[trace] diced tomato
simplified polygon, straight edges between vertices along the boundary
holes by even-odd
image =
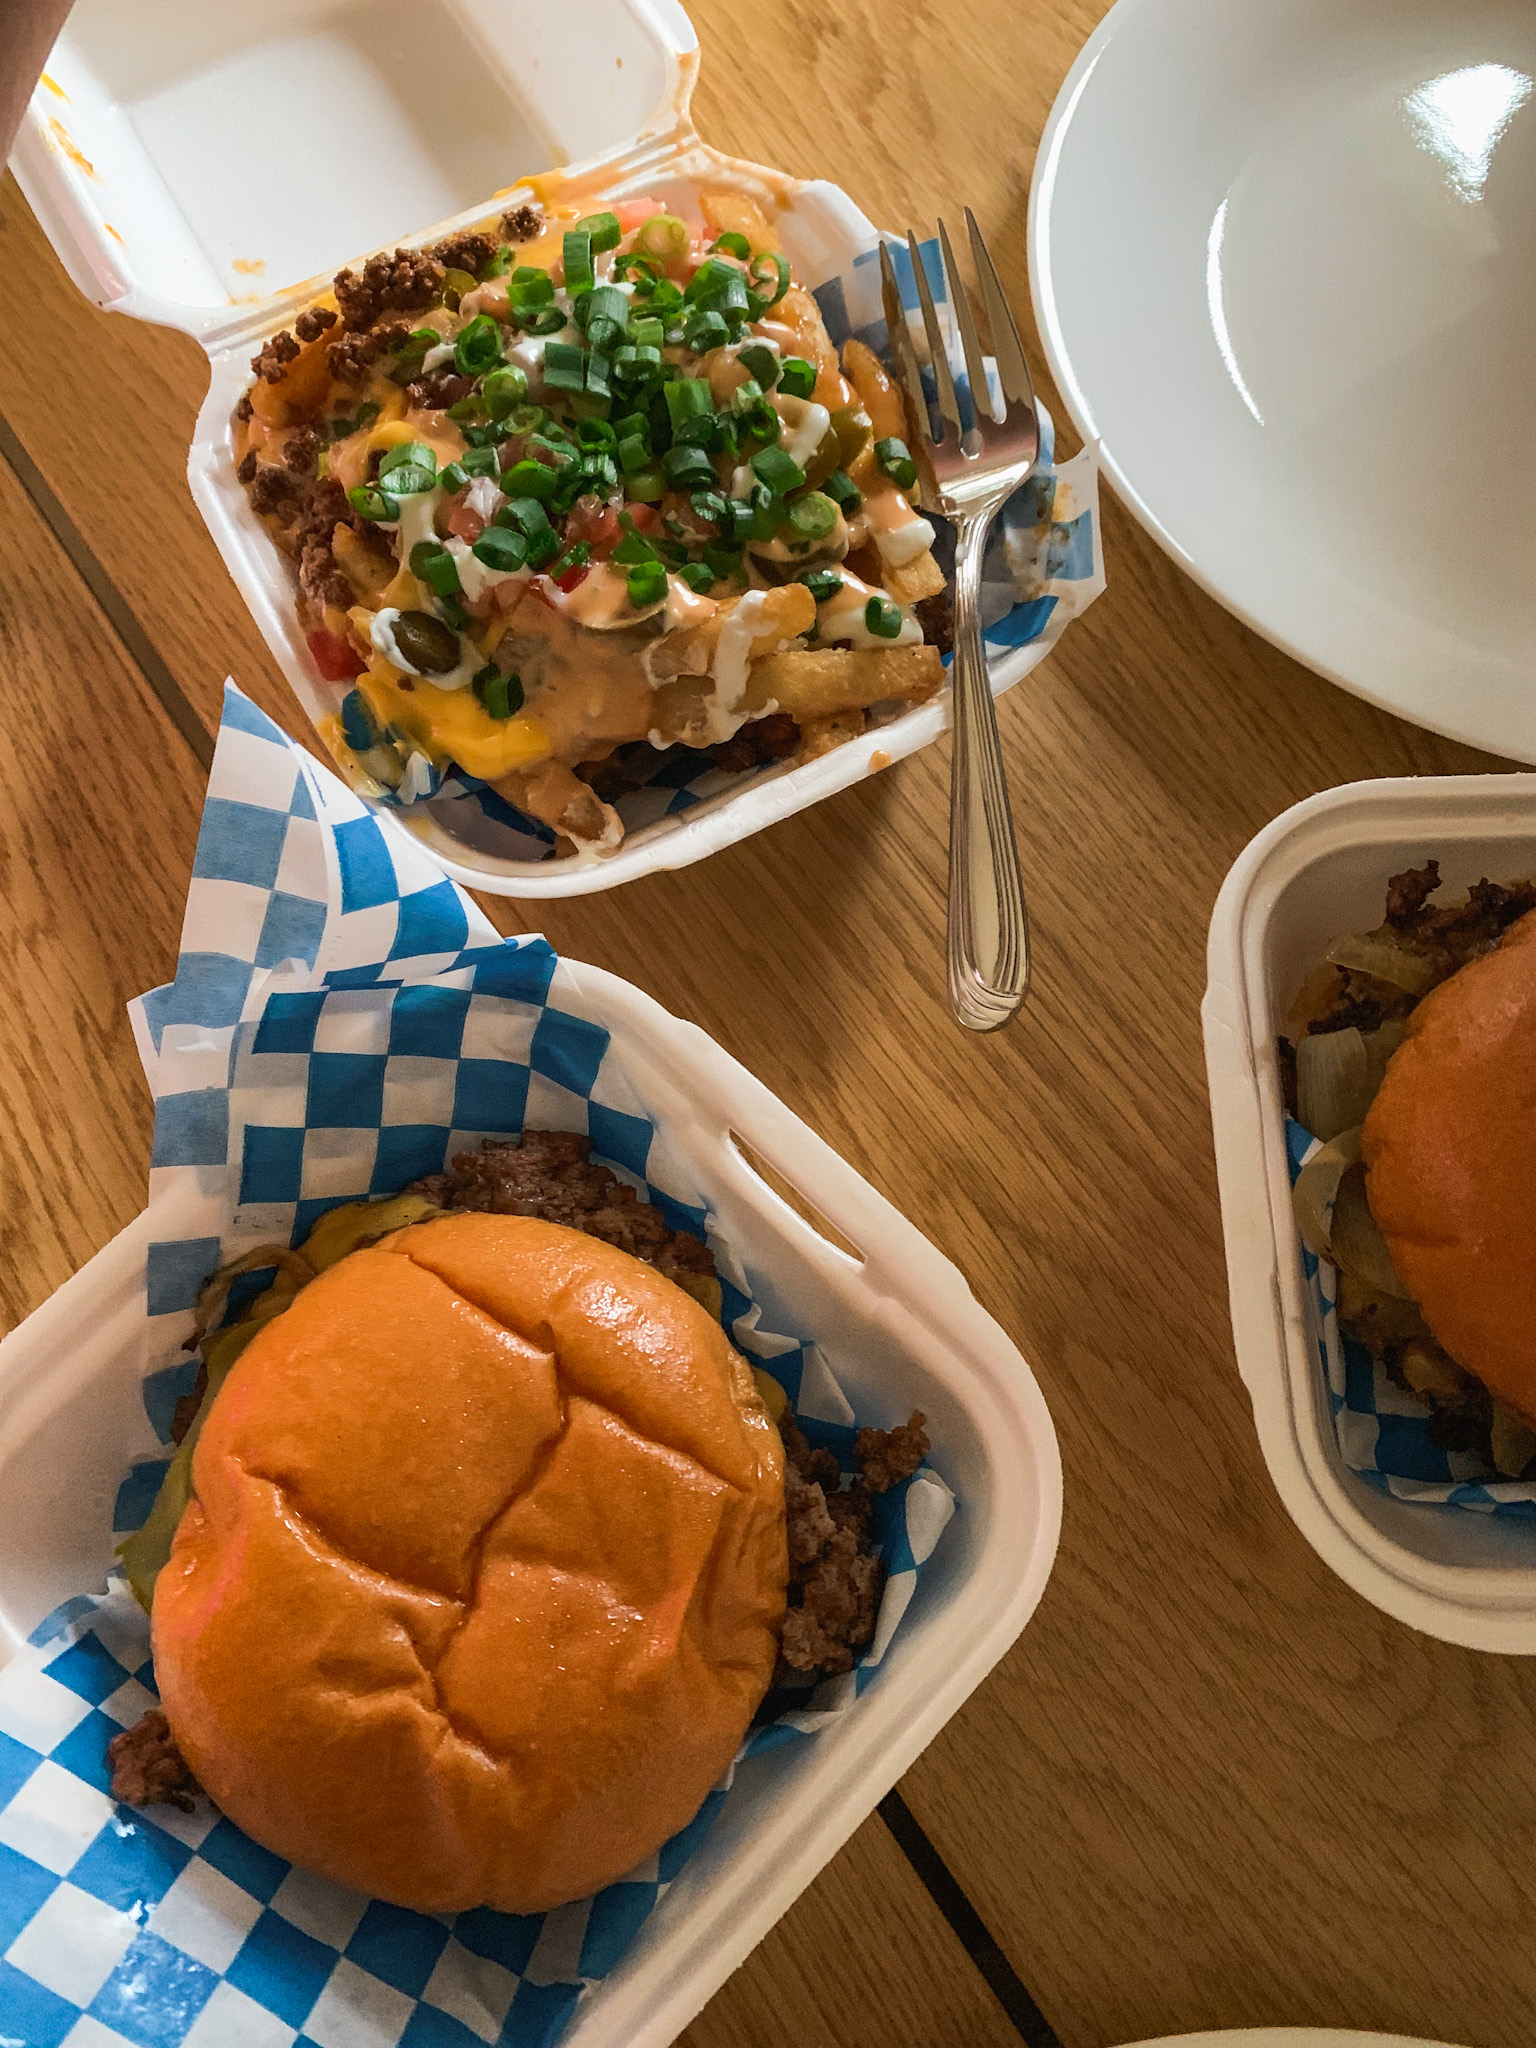
[[[616,214],[622,233],[628,234],[653,217],[667,210],[662,203],[649,196],[617,203],[611,210]]]
[[[618,543],[622,533],[617,510],[591,494],[577,499],[564,529],[566,544],[584,540],[598,557],[606,557]]]
[[[447,520],[449,533],[463,540],[471,546],[483,535],[487,522],[484,517],[461,499],[453,505]]]
[[[348,680],[363,672],[367,663],[346,640],[322,628],[307,636],[308,648],[323,678],[333,681]]]
[[[583,564],[573,567],[554,580],[562,591],[569,594],[590,574],[590,565]]]
[[[641,501],[635,501],[626,507],[636,531],[642,534],[649,534],[660,530],[662,521],[661,513],[657,506]]]

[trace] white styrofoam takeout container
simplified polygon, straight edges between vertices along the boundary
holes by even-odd
[[[256,13],[177,0],[78,0],[23,124],[12,163],[23,191],[80,290],[103,306],[193,333],[210,355],[212,375],[188,460],[192,492],[234,580],[304,708],[314,720],[338,708],[344,689],[320,679],[297,626],[293,579],[234,476],[232,414],[256,347],[329,283],[331,273],[386,244],[427,242],[489,218],[517,179],[564,163],[614,198],[649,196],[686,208],[702,189],[738,186],[771,203],[798,275],[817,285],[877,241],[876,229],[835,185],[796,180],[727,157],[699,142],[688,113],[698,60],[696,35],[676,0],[586,0],[575,10],[511,0],[282,0]],[[948,719],[947,691],[867,736],[794,769],[764,770],[734,789],[635,831],[611,857],[518,862],[473,849],[419,809],[401,814],[446,872],[471,888],[526,897],[582,894],[699,859],[831,794],[939,737]],[[1029,646],[997,653],[990,668],[995,693],[1013,684],[1045,651]]]
[[[979,1307],[958,1269],[772,1094],[701,1032],[611,973],[575,964],[579,1000],[562,1002],[605,1028],[677,1161],[698,1187],[720,1233],[751,1273],[767,1327],[814,1335],[860,1418],[889,1426],[920,1407],[928,1419],[934,1468],[952,1485],[959,1503],[873,1682],[841,1720],[812,1738],[773,1749],[744,1765],[714,1827],[614,1972],[581,2005],[561,2048],[664,2048],[750,1952],[1017,1638],[1041,1597],[1054,1558],[1061,1518],[1061,1466],[1052,1420],[1028,1365],[997,1323]],[[0,1344],[0,1660],[64,1599],[100,1586],[112,1560],[112,1500],[131,1459],[149,1450],[140,1391],[147,1215],[129,1226]],[[857,1258],[814,1228],[747,1163],[737,1136],[861,1254]]]
[[[1236,1356],[1251,1399],[1261,1449],[1284,1505],[1313,1547],[1348,1584],[1393,1617],[1445,1640],[1482,1650],[1536,1655],[1536,1527],[1448,1506],[1399,1501],[1376,1489],[1342,1463],[1303,1287],[1284,1137],[1284,1110],[1276,1042],[1288,1003],[1335,937],[1379,925],[1388,877],[1433,857],[1452,891],[1487,875],[1498,881],[1536,873],[1536,774],[1497,775],[1370,781],[1329,790],[1288,810],[1253,840],[1229,872],[1212,915],[1203,1019]]]

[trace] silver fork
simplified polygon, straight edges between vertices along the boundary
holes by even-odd
[[[1033,389],[1018,331],[973,213],[964,211],[1003,394],[996,411],[973,315],[943,221],[938,224],[948,289],[965,359],[974,418],[969,430],[963,424],[945,342],[915,236],[907,235],[944,429],[935,443],[917,360],[887,243],[880,248],[884,309],[894,367],[903,388],[925,509],[936,509],[956,525],[955,647],[952,668],[953,726],[947,953],[950,1003],[959,1023],[978,1033],[998,1029],[1015,1015],[1027,990],[1030,972],[1028,923],[1000,741],[980,627],[981,570],[988,530],[996,512],[1032,471],[1041,448]]]

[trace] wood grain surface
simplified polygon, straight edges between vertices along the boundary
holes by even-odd
[[[715,1035],[955,1258],[1035,1368],[1060,1430],[1068,1501],[1060,1562],[1039,1614],[1012,1654],[907,1775],[903,1793],[1068,2048],[1090,2048],[1217,2025],[1298,2023],[1375,2028],[1487,2048],[1524,2048],[1536,2002],[1536,1878],[1522,1854],[1536,1822],[1536,1668],[1437,1645],[1389,1622],[1331,1578],[1284,1517],[1265,1477],[1231,1352],[1199,1033],[1205,931],[1220,878],[1251,834],[1298,797],[1358,777],[1488,770],[1504,765],[1406,726],[1322,682],[1253,636],[1187,581],[1111,499],[1104,505],[1109,591],[1000,710],[1037,946],[1037,988],[1013,1029],[979,1042],[952,1028],[942,993],[947,746],[939,746],[694,869],[562,905],[486,904],[503,929],[543,928],[560,949],[618,971]],[[0,1002],[6,1192],[0,1307],[19,1317],[139,1204],[148,1122],[120,1005],[170,965],[202,774],[50,538],[7,483],[8,557],[0,591],[6,734],[23,766],[1,835],[14,969]],[[809,0],[690,0],[704,50],[698,125],[722,147],[842,183],[874,218],[898,228],[973,204],[1025,314],[1024,213],[1035,143],[1064,70],[1101,11],[1093,0],[847,0],[835,11]],[[303,726],[185,493],[184,458],[205,376],[195,345],[84,306],[9,184],[0,203],[0,408],[187,702],[211,724],[227,670],[296,733]],[[871,2048],[1017,2039],[890,1841],[869,1825],[686,2036],[692,2048]],[[113,463],[132,451],[138,508],[127,518]]]

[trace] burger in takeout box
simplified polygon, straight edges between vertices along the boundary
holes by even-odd
[[[230,689],[174,981],[133,1006],[157,1108],[149,1209],[0,1347],[0,1850],[17,1905],[0,1988],[0,2026],[79,2011],[105,2027],[152,2007],[160,2037],[198,2048],[284,2026],[309,2038],[599,2044],[669,2041],[867,1813],[1024,1626],[1048,1575],[1061,1512],[1055,1434],[1027,1366],[948,1261],[712,1042],[609,974],[559,961],[541,939],[503,941],[390,814],[377,815]],[[840,1243],[804,1222],[748,1162],[748,1149],[814,1205]]]
[[[608,11],[600,49],[557,10],[529,11],[468,58],[491,145],[441,131],[461,102],[418,89],[410,53],[340,47],[315,0],[277,41],[250,23],[192,24],[167,0],[126,48],[112,9],[77,7],[17,147],[21,184],[82,288],[105,304],[191,330],[209,350],[213,375],[190,457],[193,495],[274,653],[352,787],[398,816],[451,876],[493,892],[575,894],[700,857],[924,745],[943,729],[949,537],[916,511],[903,408],[885,372],[875,229],[841,191],[728,159],[699,142],[687,119],[697,46],[683,14],[660,0],[627,0]],[[1102,586],[1092,455],[1053,469],[1046,419],[1043,463],[999,521],[984,593],[995,688],[1018,680]],[[252,130],[256,81],[327,118]],[[366,137],[343,178],[327,154],[352,120]],[[187,147],[223,105],[226,131],[213,158]],[[376,108],[397,61],[411,83],[385,122]],[[435,29],[447,62],[459,16],[445,5]],[[916,304],[905,246],[896,265]]]

